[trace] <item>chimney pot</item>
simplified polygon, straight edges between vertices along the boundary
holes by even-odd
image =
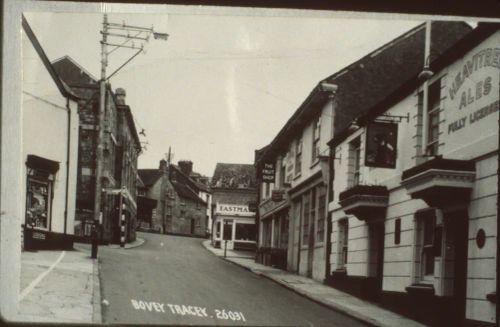
[[[121,88],[117,88],[115,92],[115,98],[118,105],[124,105],[126,104],[125,99],[126,101],[126,93],[125,89]]]

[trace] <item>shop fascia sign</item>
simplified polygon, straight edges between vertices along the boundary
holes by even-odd
[[[254,212],[251,212],[248,205],[242,205],[228,204],[218,203],[216,209],[216,214],[224,215],[239,216],[254,216]]]

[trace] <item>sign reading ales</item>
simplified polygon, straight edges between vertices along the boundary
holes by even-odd
[[[395,168],[396,163],[397,139],[398,125],[394,123],[374,122],[367,126],[365,166],[385,168]]]
[[[274,163],[264,163],[262,170],[262,181],[268,183],[274,183],[275,181],[275,167]]]

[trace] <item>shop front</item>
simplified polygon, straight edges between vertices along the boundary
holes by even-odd
[[[248,205],[222,204],[217,202],[216,207],[214,221],[213,246],[220,248],[227,248],[229,250],[255,250],[256,246],[255,231],[255,213],[250,211]]]

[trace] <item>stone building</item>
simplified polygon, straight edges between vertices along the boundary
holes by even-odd
[[[442,326],[493,326],[498,323],[495,316],[497,303],[495,263],[498,259],[497,235],[498,221],[498,144],[500,53],[500,24],[480,24],[475,29],[467,33],[440,55],[431,55],[430,66],[424,81],[417,72],[384,100],[356,119],[356,123],[336,134],[330,142],[334,178],[332,184],[334,195],[328,207],[331,215],[331,245],[328,284],[347,292],[375,301],[429,325]],[[439,41],[432,32],[431,45]]]
[[[135,240],[137,159],[141,149],[130,108],[124,102],[124,92],[118,92],[118,99],[112,90],[110,84],[106,84],[106,99],[104,145],[102,188],[106,190],[102,197],[102,219],[100,223],[102,227],[101,239],[105,242],[119,242],[120,235],[119,230],[118,210],[120,193],[127,207],[127,242]],[[84,239],[90,235],[94,217],[96,157],[98,126],[99,94],[99,81],[70,57],[66,56],[53,61],[54,68],[65,82],[81,99],[78,104],[80,118],[77,187],[77,194],[75,235]]]
[[[256,241],[255,213],[253,210],[257,200],[257,195],[255,173],[255,169],[253,165],[247,164],[237,164],[217,163],[211,182],[212,198],[212,212],[213,222],[211,239],[214,246],[219,247],[224,244],[224,240],[228,240],[227,245],[227,249],[255,249]]]
[[[207,204],[199,195],[200,189],[197,182],[188,176],[192,173],[192,162],[188,161],[180,161],[178,166],[172,164],[168,166],[166,160],[161,160],[159,169],[139,169],[139,175],[144,184],[146,198],[156,200],[156,206],[152,211],[152,215],[149,230],[162,233],[171,234],[177,234],[204,237],[206,236],[207,213]],[[184,166],[185,162],[189,163],[188,167]]]

